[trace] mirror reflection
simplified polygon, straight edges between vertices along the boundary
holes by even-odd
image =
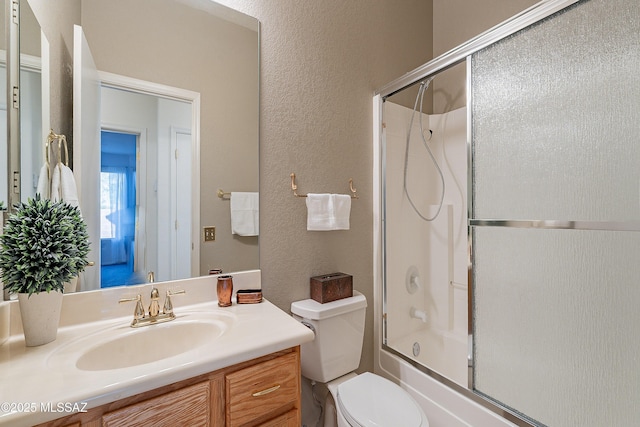
[[[41,59],[48,57],[48,43],[42,32],[38,21],[27,0],[21,0],[20,5],[20,137],[21,200],[25,201],[30,197],[34,197],[37,187],[38,178],[45,160],[45,141],[49,126],[48,67]]]
[[[47,64],[43,64],[42,58],[48,55],[48,44],[41,31],[40,26],[27,0],[20,0],[20,31],[20,79],[21,83],[20,98],[21,121],[20,130],[22,136],[20,150],[23,154],[20,168],[22,173],[21,188],[22,200],[34,195],[39,172],[44,160],[44,149],[43,130],[49,126],[48,117],[48,75]],[[2,165],[7,165],[7,104],[6,87],[7,71],[6,64],[5,21],[5,10],[1,7],[0,16],[0,76],[1,85],[0,90],[0,161]],[[9,203],[8,192],[8,174],[4,173],[0,177],[0,201],[4,201],[5,207]]]
[[[192,160],[199,157],[198,146],[192,147],[192,106],[188,102],[103,86],[101,90],[100,175],[100,219],[101,287],[144,283],[147,279],[145,272],[153,271],[158,280],[180,279],[192,277],[191,247],[192,215],[199,208],[192,204],[192,180]],[[153,209],[157,206],[172,205],[175,209]],[[152,164],[148,159],[157,159],[157,164]]]
[[[90,257],[97,266],[88,267],[80,281],[80,290],[135,283],[146,280],[148,272],[153,271],[157,281],[207,274],[214,269],[232,272],[259,268],[258,235],[234,235],[231,226],[231,194],[258,193],[259,25],[257,20],[208,0],[144,0],[133,3],[126,1],[81,0],[79,10],[66,11],[67,16],[78,14],[87,45],[80,54],[78,41],[74,42],[74,88],[74,95],[73,168],[83,212],[90,231],[92,246]],[[64,5],[38,0],[31,0],[38,19],[54,38],[74,30],[68,28],[56,28],[51,19]],[[90,54],[95,65],[94,81],[98,95],[91,101],[87,96],[87,71],[85,64]],[[204,242],[203,227],[215,227],[215,240]],[[122,269],[121,274],[107,278],[107,269]],[[51,118],[65,113],[51,105]],[[93,124],[86,119],[95,108]],[[229,194],[217,197],[218,188]]]
[[[7,109],[6,82],[7,78],[6,55],[7,49],[5,25],[6,16],[4,6],[0,10],[0,98],[0,164],[7,165],[8,163],[7,120]],[[8,196],[8,173],[2,173],[0,176],[0,202],[3,202],[5,209],[10,203]]]

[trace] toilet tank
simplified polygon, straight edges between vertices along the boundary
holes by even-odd
[[[365,324],[365,314],[367,305],[366,298],[358,292],[354,290],[354,296],[322,304],[312,299],[293,302],[291,306],[291,311],[294,318],[312,328],[315,333],[315,340],[301,345],[301,365],[302,375],[309,379],[325,383],[353,371],[358,368],[361,356]]]

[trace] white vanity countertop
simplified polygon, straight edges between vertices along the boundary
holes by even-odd
[[[123,316],[61,326],[56,340],[48,344],[36,347],[25,347],[23,334],[14,334],[0,349],[0,425],[26,426],[53,420],[70,414],[69,410],[86,410],[146,391],[302,344],[315,338],[310,330],[268,301],[257,304],[234,304],[230,307],[220,308],[214,300],[186,305],[180,304],[180,295],[173,299],[174,311],[178,319],[164,324],[147,326],[137,329],[161,327],[201,313],[216,312],[223,318],[231,319],[227,331],[208,344],[200,346],[183,353],[146,364],[116,369],[89,371],[77,369],[75,362],[79,355],[73,353],[78,341],[87,342],[87,335],[103,330],[128,332],[134,305],[124,304],[131,313]],[[190,292],[189,284],[185,282],[157,283],[162,295],[162,288],[168,286],[176,290],[178,285]],[[133,289],[119,288],[109,300],[131,295]],[[195,285],[210,289],[213,278],[199,280]],[[147,285],[140,288],[144,304],[148,306],[148,296],[143,293],[151,287]],[[171,346],[172,342],[157,342],[158,347]],[[140,348],[140,352],[153,352],[154,348]]]

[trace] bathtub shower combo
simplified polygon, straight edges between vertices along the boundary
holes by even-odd
[[[421,398],[431,420],[435,411],[456,412],[447,406],[454,395],[472,409],[477,402],[494,417],[449,415],[464,425],[636,425],[640,420],[640,407],[633,401],[640,391],[640,371],[635,368],[640,342],[635,326],[640,322],[640,167],[640,73],[640,4],[635,0],[546,0],[384,87],[374,98],[375,184],[376,291],[380,301],[376,308],[376,371],[395,379]],[[460,87],[450,82],[466,80],[466,96],[456,97]]]

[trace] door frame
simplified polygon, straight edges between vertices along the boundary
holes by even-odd
[[[191,207],[192,211],[191,234],[192,245],[191,250],[191,273],[192,277],[200,275],[200,246],[199,242],[200,212],[200,99],[200,93],[188,90],[142,80],[107,72],[98,71],[101,87],[107,87],[159,97],[187,102],[191,104],[192,109],[191,130],[191,163],[192,167],[191,174]]]

